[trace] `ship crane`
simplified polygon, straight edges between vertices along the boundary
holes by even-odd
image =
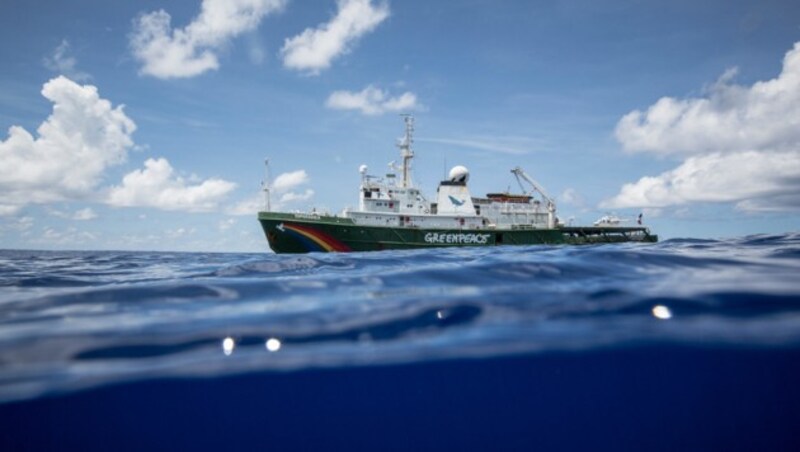
[[[556,222],[555,214],[556,210],[556,205],[553,199],[549,197],[543,187],[528,175],[522,168],[518,166],[511,170],[511,171],[515,176],[523,192],[527,195],[532,195],[537,192],[542,197],[546,204],[548,212],[548,228],[555,228]],[[526,181],[533,188],[530,191],[526,191],[524,186],[522,180]]]

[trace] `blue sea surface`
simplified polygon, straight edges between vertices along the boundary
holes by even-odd
[[[0,251],[0,450],[269,450],[800,450],[800,233],[719,240],[674,239],[655,244],[467,248],[301,255],[78,251]]]

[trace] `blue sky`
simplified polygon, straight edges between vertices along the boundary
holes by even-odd
[[[722,237],[798,230],[800,205],[800,45],[800,3],[789,1],[418,1],[334,0],[30,1],[9,0],[0,5],[0,248],[268,251],[256,219],[264,157],[270,157],[276,202],[285,210],[327,209],[333,213],[357,204],[358,166],[365,163],[378,174],[398,155],[393,141],[403,133],[399,113],[413,113],[417,119],[415,181],[432,194],[446,166],[467,165],[474,195],[516,187],[509,169],[521,165],[558,199],[560,217],[585,225],[610,212],[631,218],[644,211],[646,223],[663,237]]]

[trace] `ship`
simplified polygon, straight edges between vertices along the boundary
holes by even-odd
[[[571,245],[630,242],[653,243],[659,238],[639,222],[638,226],[622,226],[619,221],[600,221],[591,226],[566,225],[558,218],[555,201],[542,186],[520,167],[510,169],[520,186],[520,193],[501,192],[489,193],[482,197],[471,196],[468,184],[470,173],[466,167],[459,165],[452,168],[445,179],[439,182],[435,197],[429,199],[412,179],[414,117],[404,114],[405,134],[396,144],[400,151],[401,164],[390,163],[390,173],[380,177],[369,174],[366,164],[360,166],[359,204],[357,209],[346,208],[337,214],[318,212],[273,212],[270,207],[269,182],[264,183],[266,203],[265,210],[258,212],[258,218],[270,247],[275,253],[352,252],[429,248],[509,246],[514,245]]]

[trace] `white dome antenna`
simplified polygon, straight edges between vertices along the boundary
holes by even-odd
[[[359,172],[361,177],[361,181],[362,187],[366,184],[369,178],[368,174],[367,173],[368,169],[367,165],[363,164],[359,166]]]
[[[450,182],[462,183],[466,184],[469,179],[469,170],[463,166],[459,165],[452,168],[449,173],[448,178]]]

